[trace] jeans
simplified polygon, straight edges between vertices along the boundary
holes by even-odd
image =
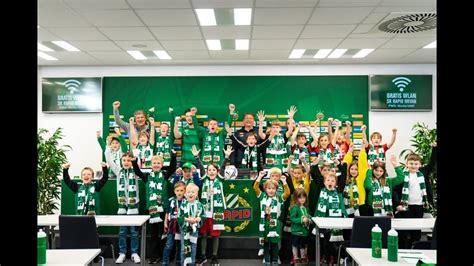
[[[163,251],[162,265],[168,265],[169,263],[169,257],[175,243],[175,235],[171,233],[170,232],[167,236],[165,247]],[[176,240],[176,250],[175,265],[181,265],[181,245],[178,246],[180,240]]]
[[[125,254],[126,254],[127,250],[127,235],[130,228],[131,240],[131,253],[138,253],[139,241],[139,230],[134,226],[120,226],[119,235],[119,252]]]
[[[181,266],[185,266],[190,265],[194,266],[196,261],[195,260],[196,257],[197,243],[194,243],[190,242],[191,248],[191,253],[192,263],[190,264],[184,265],[185,256],[184,253],[184,235],[182,232],[181,237]],[[197,231],[191,234],[191,235],[197,238],[198,237],[198,233]]]

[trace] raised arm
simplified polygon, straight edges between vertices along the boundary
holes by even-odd
[[[264,171],[260,171],[258,176],[254,183],[253,188],[258,199],[259,196],[260,198],[261,191],[259,187],[261,180],[266,174],[266,172]]]
[[[193,155],[196,160],[197,167],[199,168],[200,172],[201,179],[205,174],[206,172],[201,160],[200,160],[199,156],[200,150],[197,150],[196,146],[194,144],[191,151]]]
[[[144,173],[141,171],[137,161],[137,159],[138,158],[134,157],[132,159],[132,164],[134,173],[139,177],[145,182],[149,181],[148,180],[148,173]]]
[[[296,127],[293,131],[293,132],[290,138],[290,146],[293,146],[296,142],[296,138],[299,131],[299,127]]]
[[[287,180],[284,178],[281,179],[281,180],[283,184],[284,192],[282,196],[283,200],[286,200],[290,195],[290,189],[288,185]]]
[[[219,174],[222,176],[226,175],[225,174],[225,168],[227,163],[230,162],[230,156],[234,150],[233,150],[231,145],[228,145],[224,151],[225,157],[220,167]]]
[[[362,128],[362,145],[361,149],[365,149],[367,148],[369,144],[367,140],[366,127],[367,129],[366,125],[362,125],[361,130]]]
[[[317,147],[318,143],[318,136],[316,130],[316,126],[314,127],[309,127],[309,131],[311,136],[313,139],[313,140],[310,145],[311,145],[312,149],[313,148]],[[316,124],[320,121],[316,120]]]
[[[396,136],[397,130],[398,129],[394,128],[392,130],[392,135],[389,143],[387,143],[387,148],[391,148],[395,142],[396,140]]]
[[[113,104],[113,109],[114,119],[118,126],[123,129],[127,132],[129,132],[130,124],[122,120],[119,113],[120,102],[119,101],[115,101]]]
[[[131,150],[136,149],[138,144],[138,138],[136,130],[134,126],[131,126],[129,132],[129,138]],[[134,117],[131,117],[129,120],[131,125],[135,124],[134,123]]]
[[[155,126],[155,121],[153,117],[151,117],[149,118],[150,126],[150,137],[149,142],[152,147],[154,147],[155,143],[155,133],[156,135]]]
[[[396,176],[392,178],[392,187],[402,184],[404,181],[404,175],[402,166],[398,165],[398,161],[396,156],[392,154],[390,160],[394,168],[395,168]]]
[[[103,187],[106,183],[109,177],[108,172],[107,164],[105,162],[101,162],[102,172],[102,178],[95,183],[95,188],[98,193]]]
[[[177,140],[178,139],[182,138],[182,135],[180,131],[179,132],[179,127],[181,124],[181,117],[177,116],[176,118],[175,116],[175,121],[173,130],[174,134],[174,136]]]
[[[97,140],[102,150],[102,152],[106,152],[105,151],[106,144],[101,135],[101,131],[98,131],[96,132]]]
[[[335,122],[336,129],[334,135],[334,136],[331,140],[331,144],[335,147],[337,141],[337,137],[339,133],[340,122],[341,121],[337,120]]]
[[[71,164],[67,163],[62,166],[63,170],[63,179],[66,184],[73,192],[75,195],[78,191],[79,185],[75,182],[71,180],[69,175],[68,170]]]
[[[365,202],[366,196],[365,198],[366,192],[364,188],[364,184],[366,176],[367,170],[368,172],[369,167],[367,159],[367,154],[366,149],[362,147],[359,152],[358,157],[358,173],[359,173],[357,177],[356,182],[358,188],[359,198],[359,205],[363,205]]]
[[[167,180],[175,173],[177,166],[176,152],[172,149],[171,158],[170,163],[165,176],[165,180]]]
[[[351,142],[350,134],[351,132],[351,123],[350,121],[346,121],[346,126],[345,139],[348,144],[352,143]]]
[[[198,133],[199,134],[201,135],[206,132],[206,128],[203,127],[198,124],[197,116],[196,115],[197,111],[198,111],[196,107],[192,107],[191,110],[192,116],[192,121],[194,126]]]
[[[328,131],[328,135],[329,135],[328,137],[330,142],[332,143],[332,141],[337,135],[335,136],[333,133],[332,128],[333,118],[329,117],[331,118],[328,118],[327,122],[328,126],[327,125]]]
[[[126,143],[124,138],[123,138],[119,128],[114,128],[115,133],[116,131],[117,137],[119,140],[122,152],[125,153],[128,151],[128,147]]]
[[[292,134],[294,130],[293,122],[292,124],[291,121],[293,121],[294,123],[294,115],[297,111],[297,110],[296,106],[292,105],[287,111],[288,117],[288,121],[290,121],[288,124],[288,129],[286,133],[285,134],[286,138],[289,138]]]
[[[341,174],[338,178],[338,185],[337,189],[339,193],[343,193],[345,185],[346,185],[347,175],[347,164],[344,162],[343,162],[339,165],[338,166],[339,170],[341,173]]]
[[[293,174],[292,162],[295,158],[295,157],[293,154],[288,157],[287,172],[290,176]]]
[[[113,160],[110,150],[110,149],[107,145],[105,153],[106,161],[113,173],[117,176],[119,176],[120,172],[120,166],[117,165]]]
[[[263,131],[263,123],[265,120],[265,115],[263,110],[261,110],[257,112],[257,116],[259,121],[259,125],[258,134],[261,139],[264,140],[266,139],[266,135]]]

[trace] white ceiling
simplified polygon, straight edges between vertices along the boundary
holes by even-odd
[[[436,40],[436,30],[405,34],[392,34],[372,30],[392,12],[436,12],[436,0],[430,0],[38,0],[38,42],[65,41],[80,49],[80,52],[55,51],[46,53],[60,60],[48,61],[38,57],[38,65],[149,65],[178,64],[333,64],[401,63],[436,63],[436,49],[422,49],[422,47]],[[200,26],[194,8],[252,8],[252,21],[250,26],[221,25],[215,26]],[[288,59],[292,49],[318,50],[316,49],[353,49],[372,48],[376,50],[364,58],[314,59],[310,56],[299,59]],[[205,39],[231,40],[236,39],[250,39],[250,47],[248,51],[233,50],[209,51]],[[140,50],[145,51],[166,50],[173,60],[161,60],[156,57],[139,62],[129,55],[125,50]],[[146,46],[141,48],[132,47],[137,44]],[[48,46],[54,50],[58,47]]]

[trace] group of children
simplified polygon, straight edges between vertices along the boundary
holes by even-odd
[[[149,264],[161,261],[163,265],[168,265],[173,245],[177,246],[176,265],[205,264],[208,238],[212,239],[211,264],[217,264],[219,237],[224,229],[224,211],[226,207],[223,185],[225,167],[229,165],[237,165],[255,172],[254,191],[260,203],[259,232],[259,255],[263,255],[265,265],[278,265],[283,231],[291,232],[292,262],[308,262],[307,245],[312,217],[393,216],[403,218],[420,218],[428,212],[433,200],[428,176],[436,160],[436,149],[434,144],[430,164],[421,169],[421,158],[415,154],[407,156],[406,169],[398,165],[396,157],[392,154],[390,161],[396,172],[396,177],[387,177],[386,163],[386,151],[394,144],[396,137],[396,128],[389,143],[382,145],[382,135],[376,131],[370,135],[370,144],[366,139],[366,127],[362,126],[363,144],[356,160],[353,153],[354,147],[350,140],[351,123],[347,122],[345,133],[339,130],[340,122],[328,118],[328,133],[316,132],[316,127],[294,123],[295,106],[288,110],[287,132],[281,133],[280,121],[273,121],[265,134],[263,127],[265,116],[263,110],[257,113],[259,128],[257,133],[246,124],[244,136],[231,132],[230,126],[236,114],[234,105],[230,104],[226,128],[219,131],[216,118],[209,119],[207,130],[197,124],[195,107],[185,111],[186,125],[182,125],[179,117],[174,118],[173,109],[169,108],[172,124],[160,123],[159,137],[155,137],[155,121],[143,110],[137,110],[127,124],[122,120],[119,113],[120,102],[113,102],[114,114],[117,124],[128,134],[130,142],[129,149],[117,127],[115,136],[109,135],[105,144],[99,131],[97,136],[105,156],[102,179],[92,182],[94,171],[86,166],[81,173],[82,184],[77,184],[68,177],[69,164],[64,165],[64,180],[76,195],[77,215],[95,215],[95,193],[100,191],[108,178],[116,178],[117,188],[118,215],[138,215],[140,201],[138,185],[138,179],[142,179],[146,188],[146,208],[150,217],[152,249]],[[136,264],[142,260],[138,255],[138,229],[132,226],[121,226],[119,233],[119,256],[116,263],[124,263],[127,247],[126,239],[129,230],[131,235],[131,258]],[[331,230],[324,233],[325,245],[324,259],[334,263],[336,246],[349,235],[340,230]],[[401,245],[406,248],[421,237],[420,232],[414,231],[401,236]],[[179,169],[173,145],[175,138],[182,138],[182,155]],[[234,144],[224,150],[224,141],[228,136]],[[311,181],[316,185],[316,195],[309,195]],[[317,202],[314,212],[309,209],[308,201]],[[197,245],[200,237],[201,253],[196,261]],[[241,158],[230,156],[237,150],[241,150]],[[174,196],[168,195],[168,186],[173,188]],[[309,142],[304,132],[309,132],[311,136]],[[334,134],[331,126],[334,121],[335,127]],[[323,121],[316,120],[317,125]]]

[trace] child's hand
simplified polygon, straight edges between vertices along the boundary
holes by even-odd
[[[346,121],[345,123],[346,127],[350,127],[351,126],[351,122],[350,121]]]
[[[181,167],[180,167],[176,169],[176,174],[178,175],[182,175],[183,174],[182,169]]]
[[[151,125],[154,126],[155,122],[154,118],[152,117],[150,117],[149,120]]]
[[[131,158],[131,161],[136,161],[137,159],[135,156]]]
[[[340,163],[340,161],[336,158],[333,159],[333,160],[336,165],[339,165]]]
[[[366,125],[362,125],[361,128],[361,129],[364,133],[367,127],[366,126]]]
[[[102,168],[107,167],[107,164],[105,162],[101,162],[101,167],[104,167]]]
[[[318,165],[320,157],[319,159],[319,156],[317,156],[317,157],[313,159],[312,164],[313,165]]]
[[[64,164],[62,166],[63,169],[69,169],[70,168],[70,164],[68,163]]]
[[[290,155],[288,158],[288,159],[290,162],[294,160],[295,156],[294,155]]]
[[[329,119],[328,117],[327,123],[328,121],[328,126],[332,126],[332,123],[334,119],[331,117]]]
[[[129,121],[131,125],[132,124],[134,123],[134,117],[130,117]]]
[[[195,165],[192,165],[191,170],[193,172],[195,172],[197,169]]]
[[[193,116],[197,113],[198,109],[196,107],[192,107],[190,111],[191,111],[191,115],[193,115]]]
[[[266,172],[262,170],[261,172],[260,170],[258,177],[259,179],[264,177],[266,174]]]
[[[394,134],[397,133],[397,128],[393,128],[392,130],[392,134],[393,132]]]
[[[234,114],[235,110],[235,105],[231,103],[229,105],[229,114]]]
[[[114,103],[113,101],[113,106],[114,110],[117,110],[120,106],[120,102],[119,101],[115,101]]]
[[[398,163],[397,157],[393,154],[392,154],[390,158],[390,160],[393,166],[395,167]]]
[[[265,115],[263,110],[261,110],[257,112],[257,116],[260,123],[261,122],[265,121]]]
[[[301,152],[299,155],[299,159],[302,163],[303,162],[305,161],[305,157],[306,153],[305,152]]]
[[[109,146],[111,144],[112,136],[108,135],[110,136],[107,136],[106,141],[107,146]]]
[[[352,153],[354,149],[354,145],[352,142],[349,146],[348,153]]]
[[[176,117],[175,118],[175,122],[176,124],[181,122],[181,118],[182,117],[178,116]]]
[[[192,153],[196,158],[199,154],[200,150],[197,150],[196,146],[194,144],[192,147],[191,153],[192,151]]]
[[[228,136],[229,134],[229,137],[232,133],[231,129],[228,124],[225,124],[225,129],[227,133]]]
[[[297,112],[297,110],[296,106],[292,105],[288,111],[287,109],[287,113],[289,118],[293,118],[295,113]]]
[[[233,150],[231,145],[227,145],[226,149],[224,150],[225,158],[229,158],[231,154],[234,150]]]
[[[115,129],[114,127],[114,132],[119,135],[121,135],[120,128],[116,127]]]
[[[341,122],[340,121],[336,119],[334,122],[337,129],[338,127],[339,129]]]
[[[97,139],[98,138],[102,137],[101,136],[101,131],[100,130],[96,132]]]
[[[305,122],[304,121],[300,121],[298,124],[299,127],[306,127],[307,126]]]

